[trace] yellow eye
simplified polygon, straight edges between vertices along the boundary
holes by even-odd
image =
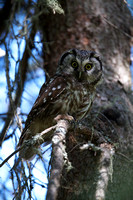
[[[77,68],[78,67],[78,63],[76,61],[72,61],[71,65],[73,68]]]
[[[87,63],[85,66],[85,70],[89,70],[88,71],[92,69],[93,67],[93,63]]]

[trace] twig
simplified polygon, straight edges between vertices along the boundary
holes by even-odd
[[[124,4],[125,2],[129,8],[133,9],[133,7],[125,0],[124,0]]]
[[[124,154],[120,152],[117,152],[118,155],[120,155],[126,159],[130,162],[133,162],[133,160],[129,158],[129,157]]]
[[[102,18],[111,26],[122,33],[129,38],[132,38],[132,36],[127,33],[119,28],[119,27],[114,24],[110,21],[108,20],[104,17]]]
[[[0,165],[1,168],[9,159],[23,148],[23,146],[21,147],[16,150],[5,159]]]
[[[28,60],[30,56],[29,48],[30,49],[34,48],[33,47],[32,43],[30,41],[33,41],[34,39],[34,37],[36,33],[35,24],[33,23],[31,32],[29,38],[29,40],[27,40],[26,46],[24,51],[23,56],[19,64],[19,67],[18,72],[21,78],[20,81],[17,82],[17,87],[15,97],[13,110],[12,111],[12,107],[10,103],[9,108],[6,122],[5,123],[0,135],[0,146],[2,145],[2,141],[3,142],[7,132],[13,119],[14,115],[14,113],[16,113],[17,106],[19,106],[21,100],[21,96],[24,88],[24,84],[26,77],[27,70]]]
[[[9,50],[6,45],[5,43],[6,54],[5,58],[6,64],[6,70],[5,68],[6,74],[6,79],[8,90],[8,94],[7,94],[9,99],[10,105],[13,107],[12,92],[11,82],[9,72],[9,67],[10,69],[9,64],[10,66],[9,57],[9,52],[8,54]]]
[[[65,155],[64,157],[65,151],[65,143],[64,145],[65,140],[65,136],[67,132],[69,125],[68,121],[64,120],[59,120],[57,124],[56,129],[54,135],[52,139],[52,144],[53,148],[51,160],[51,170],[47,193],[46,200],[56,200],[56,198],[58,194],[58,189],[60,185],[60,179],[62,171],[64,164],[65,160],[64,162]]]
[[[42,141],[42,137],[47,133],[56,128],[56,124],[55,126],[53,126],[49,128],[48,128],[40,133],[39,133],[33,137],[31,138],[33,139],[26,140],[21,147],[16,150],[5,159],[0,165],[1,168],[13,155],[14,155],[18,152],[22,150],[22,149],[26,149],[27,147],[28,146],[32,144],[33,145],[39,144],[40,142],[41,139]]]
[[[90,149],[96,152],[97,151],[101,151],[101,148],[95,145],[89,141],[88,142],[88,143],[82,145],[80,148],[81,151],[88,149]]]
[[[106,146],[102,148],[102,150],[100,158],[100,162],[99,165],[100,163],[99,172],[99,179],[97,183],[95,198],[96,196],[96,200],[104,200],[105,198],[105,194],[109,179],[110,176],[112,181],[113,167],[113,156],[115,152],[113,147],[110,146]]]

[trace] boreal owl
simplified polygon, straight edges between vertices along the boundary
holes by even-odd
[[[68,115],[72,116],[75,120],[79,120],[84,118],[88,113],[90,109],[94,99],[96,88],[101,79],[102,73],[102,63],[97,53],[92,51],[72,49],[63,53],[61,57],[54,77],[50,79],[47,83],[44,83],[40,90],[39,95],[32,108],[27,118],[24,129],[20,138],[18,146],[22,146],[23,142],[30,139],[47,128],[52,126],[54,122],[54,118],[59,114]],[[34,147],[30,146],[25,151],[21,150],[20,153],[21,157],[27,160],[31,159],[36,153],[34,150]],[[44,135],[44,142],[50,141],[52,136],[50,132],[49,134]]]

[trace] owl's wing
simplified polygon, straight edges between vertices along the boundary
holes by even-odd
[[[55,77],[51,79],[50,79],[48,83],[44,84],[43,85],[40,90],[39,95],[35,102],[31,111],[35,109],[40,108],[43,104],[43,106],[46,105],[46,106],[57,98],[66,88],[67,83],[66,82],[65,78],[61,76],[57,76],[59,77]]]
[[[32,122],[33,122],[36,117],[42,110],[43,108],[43,113],[50,103],[54,102],[59,95],[66,89],[66,85],[67,85],[65,78],[61,76],[56,76],[48,81],[48,82],[43,84],[40,90],[39,95],[34,104],[27,118],[25,125],[25,127],[21,135],[18,146],[22,144],[23,140],[24,139],[26,130],[27,130]]]

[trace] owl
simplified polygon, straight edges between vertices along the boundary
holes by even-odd
[[[50,79],[47,83],[44,83],[40,90],[39,95],[32,108],[27,118],[24,129],[20,138],[18,146],[22,146],[23,142],[30,139],[47,128],[54,125],[54,118],[58,115],[68,115],[72,116],[76,120],[80,120],[87,116],[93,102],[95,95],[96,91],[96,87],[100,81],[102,76],[102,63],[97,53],[90,51],[84,50],[72,49],[63,53],[59,61],[57,69],[54,77]],[[21,157],[26,160],[30,160],[36,153],[33,146],[31,146],[24,151],[22,149],[20,152]],[[46,135],[45,134],[43,139],[46,143],[51,141],[52,133],[50,133]]]

